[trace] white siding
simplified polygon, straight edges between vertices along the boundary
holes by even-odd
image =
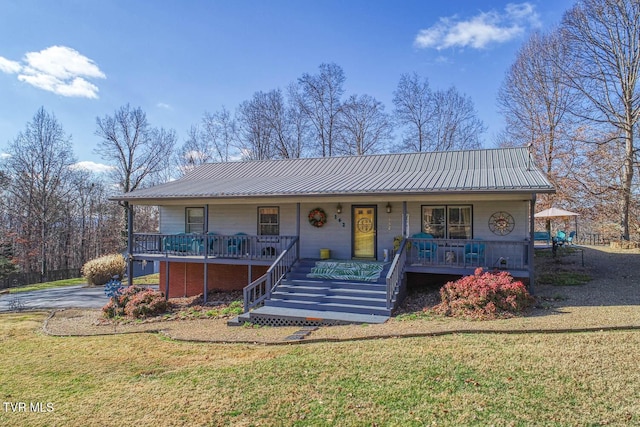
[[[529,236],[529,224],[528,220],[529,208],[529,202],[520,200],[516,201],[502,200],[498,201],[471,201],[464,203],[457,201],[453,203],[445,201],[436,202],[420,203],[415,202],[408,204],[409,222],[409,234],[411,235],[422,231],[421,217],[422,213],[421,206],[426,205],[471,205],[473,218],[473,238],[488,240],[496,240],[517,241],[526,240]],[[489,219],[492,214],[499,211],[504,211],[509,213],[513,216],[515,223],[513,231],[507,235],[503,236],[497,235],[490,231],[489,226]]]
[[[368,199],[359,200],[353,204],[346,200],[339,200],[343,210],[339,215],[336,210],[338,202],[324,198],[314,202],[305,202],[300,204],[300,256],[304,258],[319,258],[321,248],[330,249],[332,258],[347,259],[352,258],[352,205],[377,205],[377,259],[382,261],[384,249],[392,250],[394,237],[402,235],[403,201],[391,200],[392,211],[389,215],[386,211],[387,199],[381,202]],[[480,196],[477,201],[454,198],[450,201],[428,198],[407,202],[407,212],[409,216],[409,235],[421,232],[421,205],[455,205],[468,204],[473,206],[473,237],[486,240],[522,241],[529,237],[528,215],[530,202],[521,200],[507,200],[503,197],[499,200],[491,200],[485,196]],[[286,236],[295,236],[297,232],[296,203],[279,203],[262,200],[259,204],[239,203],[226,205],[218,204],[209,205],[209,231],[224,235],[230,235],[242,232],[251,235],[257,234],[258,206],[278,206],[280,215],[280,234]],[[177,233],[185,231],[185,206],[160,206],[160,233]],[[513,232],[505,236],[498,236],[490,231],[488,225],[489,217],[496,211],[507,211],[514,217],[515,225]],[[327,213],[327,223],[321,228],[313,227],[308,220],[309,211],[319,207]],[[189,204],[190,208],[198,204]]]

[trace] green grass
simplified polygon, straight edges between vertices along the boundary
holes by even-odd
[[[82,278],[73,278],[70,279],[26,285],[13,288],[9,288],[9,293],[16,293],[40,290],[60,287],[78,285],[82,285],[87,283],[86,279]],[[159,282],[159,274],[150,274],[152,275],[143,276],[135,278],[134,279],[133,283],[137,285],[157,285]]]
[[[568,271],[558,271],[551,273],[546,273],[540,274],[537,278],[538,283],[543,284],[548,284],[556,286],[572,286],[583,285],[591,280],[591,276],[585,273]]]
[[[0,425],[42,426],[177,425],[333,425],[350,426],[373,425],[409,426],[510,425],[640,425],[640,372],[636,366],[640,355],[640,331],[557,334],[459,334],[446,336],[311,344],[296,346],[227,345],[177,342],[150,334],[91,337],[49,337],[40,332],[45,313],[0,314],[0,393],[5,402],[52,402],[55,411],[48,413],[16,413],[0,411]]]
[[[11,288],[9,288],[9,293],[16,293],[33,291],[46,289],[53,288],[69,286],[86,284],[86,280],[83,278],[73,278],[71,279],[67,279],[49,282],[38,283]]]

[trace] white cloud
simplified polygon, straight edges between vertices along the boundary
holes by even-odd
[[[7,153],[0,152],[0,159],[5,159],[11,157],[11,155]]]
[[[22,66],[17,62],[9,60],[3,57],[0,57],[0,71],[10,74],[17,73],[22,69]]]
[[[35,87],[67,97],[83,97],[93,99],[98,98],[99,87],[87,80],[91,78],[106,78],[105,75],[93,61],[71,48],[63,46],[52,46],[38,52],[29,52],[24,55],[23,64],[0,57],[0,71],[7,73],[18,73],[18,79]]]
[[[166,103],[160,102],[155,105],[159,108],[170,110],[172,109],[171,105]]]
[[[79,170],[83,170],[98,173],[105,173],[113,170],[113,167],[111,166],[91,161],[80,161],[71,166],[74,169]]]
[[[493,11],[481,13],[466,20],[460,20],[457,16],[440,18],[438,23],[428,28],[419,31],[414,41],[414,45],[419,48],[435,48],[439,50],[454,47],[471,47],[477,49],[484,48],[493,43],[502,43],[513,39],[524,33],[527,27],[539,27],[539,17],[535,10],[535,6],[529,3],[514,4],[510,3],[505,8],[503,13]]]

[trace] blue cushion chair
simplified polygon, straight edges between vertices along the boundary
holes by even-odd
[[[464,253],[465,264],[469,264],[473,265],[480,266],[484,264],[485,258],[485,244],[478,242],[473,242],[465,244]]]
[[[436,242],[431,242],[427,240],[433,239],[433,235],[426,233],[422,232],[412,235],[412,238],[419,239],[424,239],[417,242],[416,245],[417,250],[419,259],[423,260],[434,261],[437,257],[437,250],[438,246]]]
[[[247,242],[247,234],[240,232],[241,233],[236,233],[233,237],[229,238],[227,245],[227,250],[228,254],[233,255],[241,255],[246,252]]]

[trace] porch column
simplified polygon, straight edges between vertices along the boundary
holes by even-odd
[[[165,300],[168,300],[169,290],[169,281],[170,283],[169,276],[169,271],[170,271],[169,267],[169,263],[168,258],[165,262]]]
[[[529,272],[529,290],[532,295],[535,293],[534,285],[535,281],[534,256],[534,246],[535,224],[535,211],[536,195],[534,192],[530,201],[530,225],[529,248],[528,254]]]
[[[128,272],[127,283],[129,287],[133,285],[134,264],[133,257],[133,240],[134,236],[133,231],[133,205],[129,204],[127,206],[127,229],[128,233],[127,240],[127,252]]]
[[[300,237],[300,203],[296,203],[296,235],[299,239]],[[298,241],[298,243],[296,246],[296,259],[300,259],[300,241]]]
[[[402,207],[402,228],[401,233],[402,231],[402,236],[407,237],[409,237],[407,233],[407,202],[403,200]]]
[[[204,274],[203,296],[203,300],[205,304],[207,303],[208,283],[208,265],[209,265],[206,261],[206,251],[205,253]]]
[[[206,204],[204,208],[204,239],[203,243],[204,253],[204,273],[203,296],[203,300],[205,304],[207,303],[208,285],[208,264],[207,262],[209,247],[208,235],[209,229],[208,225],[209,221],[209,204]]]

